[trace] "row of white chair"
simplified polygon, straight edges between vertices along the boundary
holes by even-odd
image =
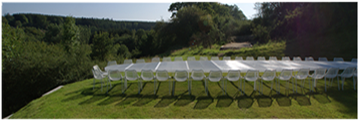
[[[254,81],[255,83],[260,79],[261,85],[265,81],[272,81],[271,89],[272,91],[274,79],[276,78],[278,94],[280,89],[280,80],[288,81],[286,89],[290,88],[289,87],[289,83],[291,78],[293,78],[293,88],[297,83],[297,79],[303,80],[302,88],[304,87],[305,79],[309,77],[309,83],[310,93],[312,90],[310,78],[314,80],[319,79],[325,78],[325,92],[327,86],[326,82],[326,78],[333,79],[336,77],[341,77],[342,83],[342,91],[343,89],[345,78],[353,77],[354,89],[356,91],[355,84],[355,76],[357,76],[357,72],[355,67],[348,67],[340,74],[338,74],[338,68],[323,69],[323,68],[316,69],[312,75],[309,74],[310,69],[300,69],[294,76],[292,70],[284,69],[277,77],[275,70],[266,70],[260,78],[258,70],[251,70],[247,71],[245,77],[242,77],[239,70],[232,70],[228,71],[227,76],[223,77],[221,70],[214,70],[209,72],[209,77],[206,77],[203,70],[192,70],[190,77],[187,71],[183,70],[175,71],[175,74],[173,78],[177,81],[182,82],[188,80],[188,86],[189,94],[191,94],[191,80],[198,81],[205,80],[205,93],[208,94],[207,83],[206,79],[212,82],[218,82],[222,79],[226,79],[229,81],[239,81],[239,92],[242,87],[242,79],[249,81]],[[110,83],[110,89],[111,87],[111,81],[124,80],[124,84],[122,90],[122,94],[127,88],[127,81],[133,81],[138,80],[139,92],[140,93],[142,89],[142,81],[149,81],[154,80],[154,95],[157,88],[156,85],[156,81],[165,81],[171,78],[166,70],[157,70],[155,77],[153,71],[149,70],[141,70],[141,77],[137,74],[136,70],[125,70],[125,78],[121,74],[119,70],[113,70],[106,72],[101,71],[99,67],[96,64],[93,68],[94,80],[95,85],[95,79],[98,79],[102,81],[103,78],[108,77],[108,83]],[[223,87],[225,87],[225,90],[222,91],[226,93],[226,87],[227,81],[226,82],[223,80]],[[169,81],[169,92],[171,95],[171,81]],[[262,86],[259,87],[259,93],[261,89],[263,90]],[[339,78],[338,81],[338,88],[340,91],[339,82]],[[256,90],[256,85],[254,85],[254,90]],[[296,90],[297,93],[297,87]]]
[[[169,57],[164,57],[162,60],[162,62],[167,62],[171,61],[171,58]],[[265,61],[267,59],[263,56],[258,56],[257,60],[261,61]],[[277,61],[277,57],[273,56],[269,56],[269,61]],[[134,62],[130,59],[126,59],[125,61],[124,59],[124,64],[130,64]],[[196,61],[195,57],[193,56],[191,56],[187,58],[187,61]],[[286,56],[281,58],[282,61],[290,61],[290,57]],[[340,57],[336,57],[332,60],[335,61],[344,61],[344,59]],[[255,60],[254,57],[250,56],[247,56],[246,59],[248,61],[253,61]],[[318,61],[327,61],[329,60],[325,57],[320,57],[319,56]],[[156,57],[154,57],[151,62],[160,62],[160,58]],[[182,57],[176,57],[175,56],[174,61],[184,61]],[[293,57],[293,61],[302,61],[301,57]],[[145,63],[145,60],[143,59],[138,59],[137,58],[136,63]],[[117,64],[116,61],[110,61],[109,60],[108,65],[115,65]],[[311,57],[307,57],[306,56],[305,61],[313,61],[315,60]],[[231,57],[229,56],[225,56],[224,55],[223,60],[231,60]],[[214,56],[209,60],[219,60],[219,57],[215,56]],[[208,60],[208,58],[204,56],[202,56],[201,55],[200,60]],[[243,58],[241,57],[235,57],[235,60],[243,60]],[[358,59],[354,58],[350,61],[353,62],[357,62],[357,60]]]

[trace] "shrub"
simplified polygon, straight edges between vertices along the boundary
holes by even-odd
[[[91,77],[91,70],[93,63],[89,58],[89,54],[91,51],[89,45],[81,45],[76,48],[74,52],[70,54],[66,53],[63,46],[59,44],[53,45],[48,45],[44,42],[34,41],[29,41],[31,42],[26,42],[21,45],[23,50],[19,55],[12,58],[11,61],[3,61],[3,67],[6,69],[2,71],[3,77],[2,85],[3,91],[3,116],[9,115],[10,113],[15,111],[19,109],[25,105],[33,99],[39,97],[46,92],[52,89],[60,84],[70,83],[71,82],[83,80]]]

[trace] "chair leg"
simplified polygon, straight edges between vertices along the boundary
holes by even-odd
[[[315,78],[314,80],[314,84],[313,88],[314,90],[313,90],[315,93],[315,87],[316,89],[317,82]]]
[[[108,76],[108,81],[110,84],[110,89],[112,87],[111,82],[111,81]]]
[[[279,94],[281,90],[280,87],[280,78],[278,81],[278,84]]]
[[[111,81],[109,79],[110,87],[111,89],[112,86]]]
[[[93,89],[94,91],[95,83],[95,77],[93,80]]]
[[[192,85],[192,81],[194,80],[190,80],[190,92],[191,94]]]
[[[290,91],[289,90],[289,86],[290,80],[286,81],[289,83],[287,83],[287,87],[288,95]]]
[[[325,83],[325,92],[327,92],[327,87],[326,82],[326,78],[324,79]]]
[[[240,78],[239,83],[238,91],[239,90],[240,91],[242,80]]]
[[[260,84],[259,82],[260,86],[259,86],[261,90],[259,90],[259,91],[262,96],[264,91],[263,90],[263,84],[264,80],[260,80]]]
[[[224,80],[226,79],[223,79],[225,82],[225,94],[227,94],[227,84],[229,82]]]
[[[245,84],[246,82],[245,81],[247,80],[243,79],[243,85],[242,83],[243,88],[242,89],[244,92],[245,94]]]
[[[295,91],[297,94],[297,79],[295,78],[292,80],[296,83],[294,84],[293,82],[293,85],[295,85]],[[293,86],[293,88],[294,88],[294,87]]]
[[[329,79],[330,83],[330,87],[332,87],[333,79],[335,78],[331,78],[331,82]]]
[[[190,96],[191,94],[191,89],[190,84],[190,82],[191,84],[190,79],[188,79],[188,91]]]
[[[207,82],[205,78],[204,80],[205,88],[205,92],[208,97],[207,86]]]
[[[169,95],[171,95],[171,81],[169,81]]]
[[[337,77],[338,83],[338,90],[340,90],[340,87],[339,84],[340,86],[339,81],[339,77]]]
[[[277,87],[278,85],[278,94],[280,94],[280,80],[278,79],[277,83],[278,83]]]
[[[306,79],[304,79],[302,85],[302,89],[304,89],[304,87]]]
[[[294,82],[295,81],[294,78],[292,82],[293,88],[293,94],[294,92],[294,85],[295,87]]]
[[[273,86],[274,81],[273,79],[271,86],[271,92],[273,88]]]
[[[279,95],[281,90],[280,89],[280,81],[281,80],[277,79],[277,86],[278,90],[277,92]]]
[[[103,82],[101,78],[101,91],[103,91]]]
[[[295,83],[296,87],[295,85],[296,93],[298,93],[297,88],[297,79],[295,79]]]
[[[154,95],[156,95],[156,79],[154,79]]]
[[[141,80],[139,78],[138,87],[138,94],[140,94],[141,90]]]
[[[256,83],[257,81],[256,79],[254,82],[254,91],[257,92],[258,92],[259,88],[258,90],[257,86],[258,83]]]
[[[174,95],[174,92],[176,80],[173,80],[172,91],[172,95]]]
[[[124,94],[124,88],[125,84],[124,83],[124,79],[121,79],[121,84],[122,90],[122,94]]]
[[[261,90],[262,94],[261,92],[262,96],[264,92],[264,80],[261,80],[261,86],[262,92]]]
[[[141,78],[140,83],[140,88],[141,86],[140,91],[142,91],[143,87],[143,82],[142,84],[143,80]]]
[[[354,76],[353,75],[353,80],[354,90],[356,90],[355,84],[356,86],[356,84]]]
[[[311,85],[311,79],[309,79],[309,88],[310,92],[312,92]]]
[[[222,80],[222,85],[223,83],[222,88],[222,95],[224,95],[225,86],[225,82],[226,81]]]
[[[107,89],[106,93],[108,93],[109,85],[110,84],[107,84]],[[106,82],[108,83],[110,82]]]
[[[127,79],[125,78],[124,87],[125,91],[127,88]]]
[[[342,90],[344,90],[344,83],[345,79],[346,78],[342,77]]]

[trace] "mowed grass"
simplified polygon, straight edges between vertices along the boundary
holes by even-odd
[[[257,92],[253,91],[254,82],[245,82],[245,89],[238,90],[239,85],[239,81],[233,82],[227,82],[227,94],[223,95],[222,88],[222,82],[208,82],[209,96],[206,95],[203,81],[192,81],[192,95],[188,95],[188,82],[175,82],[174,95],[169,94],[169,81],[156,83],[158,87],[154,96],[154,85],[153,81],[143,83],[143,90],[138,95],[138,81],[129,81],[127,89],[123,95],[121,81],[116,81],[112,82],[112,88],[109,88],[108,94],[106,94],[106,84],[101,91],[101,83],[97,79],[94,91],[93,88],[93,79],[90,79],[66,85],[56,92],[34,100],[13,115],[11,119],[82,119],[86,118],[95,119],[111,119],[115,118],[126,119],[147,119],[151,118],[170,119],[187,119],[191,118],[214,119],[251,119],[264,118],[268,119],[285,118],[348,118],[353,119],[357,118],[357,90],[353,89],[352,77],[345,81],[344,91],[338,90],[336,78],[332,86],[325,93],[324,89],[324,80],[317,80],[317,87],[314,92],[310,93],[308,80],[305,81],[305,87],[301,88],[302,80],[298,80],[297,87],[298,94],[293,93],[293,86],[290,82],[288,91],[286,89],[287,82],[283,81],[280,84],[280,94],[277,94],[275,90],[270,90],[271,86],[271,82],[265,82],[263,86],[263,95]],[[171,79],[171,83],[175,80]]]

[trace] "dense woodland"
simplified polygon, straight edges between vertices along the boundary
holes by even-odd
[[[39,97],[45,92],[59,85],[83,80],[87,78],[92,78],[91,67],[96,64],[104,67],[109,60],[115,60],[120,64],[125,59],[130,59],[160,56],[168,56],[174,50],[186,47],[196,47],[209,48],[213,45],[220,45],[230,42],[232,36],[252,36],[260,44],[265,44],[270,41],[275,42],[279,41],[289,43],[286,55],[311,55],[331,53],[335,56],[342,56],[341,53],[345,53],[346,58],[357,57],[357,3],[260,3],[256,3],[257,15],[253,20],[248,20],[240,9],[235,5],[229,5],[217,3],[197,2],[178,2],[170,5],[168,11],[173,13],[169,22],[160,21],[154,22],[115,21],[107,19],[85,18],[78,18],[59,16],[22,13],[10,15],[8,14],[2,17],[2,71],[3,117],[7,116],[21,108],[33,99]],[[341,38],[335,40],[329,38]]]

